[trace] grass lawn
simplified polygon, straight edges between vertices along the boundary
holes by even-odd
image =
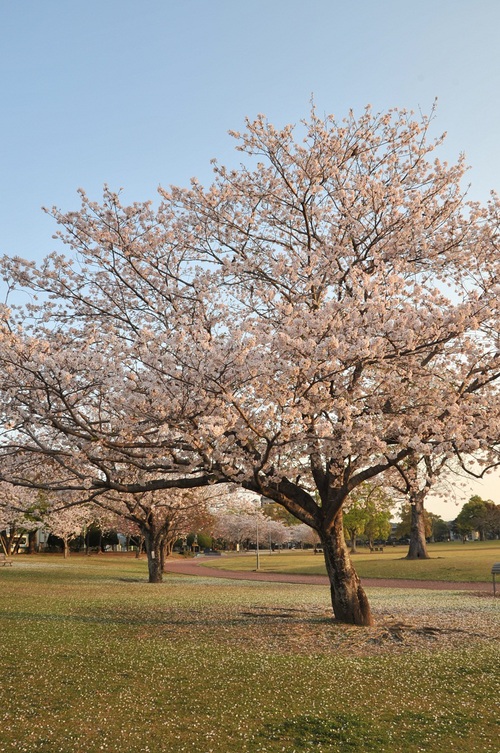
[[[493,563],[500,561],[500,541],[494,541],[461,543],[451,542],[427,545],[431,559],[419,561],[409,561],[405,559],[408,550],[406,546],[386,547],[382,553],[378,552],[371,553],[365,548],[361,548],[351,557],[360,577],[387,578],[397,578],[421,580],[466,581],[476,582],[487,581],[491,582],[491,570]],[[316,554],[311,550],[292,550],[281,553],[263,550],[260,556],[260,570],[265,571],[308,574],[326,574],[324,562],[322,554]],[[252,552],[248,554],[229,554],[219,558],[210,558],[203,562],[208,566],[225,569],[244,570],[254,570],[256,566],[256,553]]]
[[[0,568],[0,752],[87,753],[156,753],[189,751],[199,753],[290,753],[306,751],[397,753],[499,753],[495,703],[499,690],[498,653],[498,600],[450,591],[368,589],[377,627],[361,628],[336,624],[330,617],[328,590],[323,587],[219,580],[201,577],[166,576],[164,584],[147,584],[146,563],[125,556],[59,557],[47,555],[16,558],[13,568]]]

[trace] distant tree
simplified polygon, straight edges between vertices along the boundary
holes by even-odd
[[[450,535],[450,531],[447,523],[443,520],[441,516],[432,513],[428,513],[429,518],[431,526],[431,538],[435,541],[439,542],[449,540]]]
[[[488,500],[486,503],[485,528],[487,535],[493,538],[500,538],[500,505]]]
[[[216,514],[213,530],[215,536],[223,541],[228,545],[239,548],[251,543],[255,543],[258,535],[261,542],[264,540],[268,518],[265,516],[260,508],[254,508],[253,512],[237,511],[233,511]]]
[[[149,582],[154,583],[162,581],[165,568],[165,560],[170,554],[176,540],[194,529],[201,529],[207,524],[206,499],[202,490],[158,489],[152,491],[129,494],[109,492],[99,497],[96,504],[106,520],[115,520],[113,527],[120,531],[120,526],[116,522],[116,518],[122,518],[125,523],[124,529],[130,530],[130,524],[138,529],[140,540],[144,542],[148,563]],[[107,521],[104,526],[109,529]]]
[[[391,520],[392,514],[390,510],[374,510],[372,514],[369,517],[365,527],[364,533],[368,540],[370,548],[373,548],[374,542],[375,540],[380,539],[384,540],[388,538],[391,532]]]
[[[273,545],[280,547],[292,540],[292,529],[293,527],[282,520],[278,520],[267,518],[265,525],[264,534],[269,544],[270,551],[272,551]]]
[[[167,559],[172,553],[175,543],[185,537],[190,546],[193,542],[196,535],[198,544],[201,549],[210,548],[213,546],[213,537],[211,532],[214,524],[214,518],[206,506],[205,502],[191,507],[179,509],[175,515],[171,516],[168,530],[164,540],[162,552],[162,566],[163,572],[167,572]]]
[[[125,537],[125,545],[127,552],[132,545],[135,549],[136,558],[140,558],[142,551],[144,540],[140,532],[139,526],[131,520],[125,518],[124,516],[109,514],[108,521],[110,529]]]
[[[80,535],[93,517],[94,511],[87,506],[81,506],[75,505],[75,506],[52,510],[45,516],[45,526],[50,533],[62,541],[64,557],[67,558],[70,552],[70,542]]]
[[[41,496],[36,490],[28,489],[10,484],[6,482],[0,482],[0,546],[4,553],[9,555],[18,551],[23,537],[40,528],[45,506]]]
[[[316,531],[306,524],[298,524],[290,528],[291,537],[291,541],[297,543],[302,548],[304,544],[316,547],[320,542],[320,538]]]
[[[403,503],[400,508],[399,514],[400,520],[396,528],[396,536],[399,538],[409,538],[412,530],[412,518],[413,514],[412,505],[409,503]],[[432,525],[428,511],[424,510],[422,514],[422,518],[424,527],[424,537],[429,538],[432,533]]]
[[[484,541],[488,534],[494,536],[499,535],[500,527],[500,506],[495,504],[490,500],[484,500],[478,495],[473,495],[463,507],[455,521],[455,527],[457,531],[464,539],[469,535],[477,532],[481,541]]]
[[[344,525],[351,542],[351,552],[356,552],[356,536],[365,535],[371,548],[375,539],[385,539],[390,535],[392,511],[395,505],[394,501],[382,486],[367,482],[358,487],[349,497],[345,504]]]
[[[428,454],[412,452],[397,466],[397,473],[391,474],[394,488],[398,492],[408,498],[408,510],[404,511],[409,513],[409,528],[403,535],[409,539],[409,546],[408,553],[406,558],[410,560],[429,558],[427,547],[427,540],[431,535],[429,515],[425,508],[425,499],[439,481],[440,475],[447,469],[449,462],[446,454],[435,457]]]
[[[356,541],[359,536],[363,534],[368,520],[368,512],[362,499],[352,496],[345,504],[345,509],[343,517],[344,527],[350,541],[350,549],[351,553],[356,553]]]
[[[199,531],[195,533],[193,532],[187,536],[187,540],[188,546],[192,546],[196,540],[200,550],[207,549],[211,548],[213,543],[212,536],[208,533],[204,531]]]
[[[103,532],[99,522],[93,521],[86,527],[85,536],[85,545],[87,553],[91,549],[95,549],[99,552],[103,552]]]

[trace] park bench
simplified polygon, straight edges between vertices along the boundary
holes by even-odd
[[[382,546],[374,546],[370,548],[370,552],[382,552],[384,551],[384,547]]]
[[[496,562],[492,567],[491,574],[492,572],[493,588],[493,594],[495,597],[496,593],[496,587],[495,578],[497,574],[500,574],[500,562]]]
[[[0,565],[3,566],[12,566],[12,559],[3,553],[1,554],[0,555]]]

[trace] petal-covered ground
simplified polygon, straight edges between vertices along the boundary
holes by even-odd
[[[130,753],[289,753],[307,751],[397,753],[498,753],[498,727],[491,701],[499,691],[498,650],[499,624],[498,600],[465,592],[368,588],[368,594],[378,624],[372,628],[345,626],[332,621],[327,587],[219,579],[169,574],[163,584],[147,584],[145,563],[127,559],[73,557],[66,563],[60,559],[40,558],[1,571],[0,636],[0,753],[118,753],[126,749]]]

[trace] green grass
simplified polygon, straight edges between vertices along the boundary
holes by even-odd
[[[492,634],[499,615],[492,598],[474,598],[451,592],[405,592],[370,588],[368,592],[379,626],[370,629],[339,625],[329,618],[328,588],[168,576],[162,585],[147,584],[145,561],[106,555],[92,558],[24,557],[0,571],[0,752],[85,753],[154,753],[192,751],[203,753],[268,753],[309,751],[399,753],[451,753],[498,753],[495,703],[498,693],[497,649]],[[442,632],[433,636],[410,629],[423,624],[439,625]],[[466,616],[464,635],[451,627],[457,616]],[[386,625],[404,619],[405,625],[391,631]]]
[[[367,578],[398,578],[420,580],[436,580],[454,582],[461,581],[480,582],[491,581],[491,568],[494,562],[500,561],[500,541],[496,541],[459,543],[453,542],[428,545],[430,559],[419,561],[409,561],[405,559],[408,547],[386,547],[383,553],[376,552],[371,553],[364,548],[359,548],[358,553],[351,556],[359,576]],[[291,550],[282,553],[263,551],[260,556],[260,569],[264,572],[269,571],[300,574],[326,574],[323,556],[310,550]],[[221,558],[211,558],[200,562],[210,567],[239,570],[254,570],[256,566],[256,556],[254,552],[247,554],[228,554]]]

